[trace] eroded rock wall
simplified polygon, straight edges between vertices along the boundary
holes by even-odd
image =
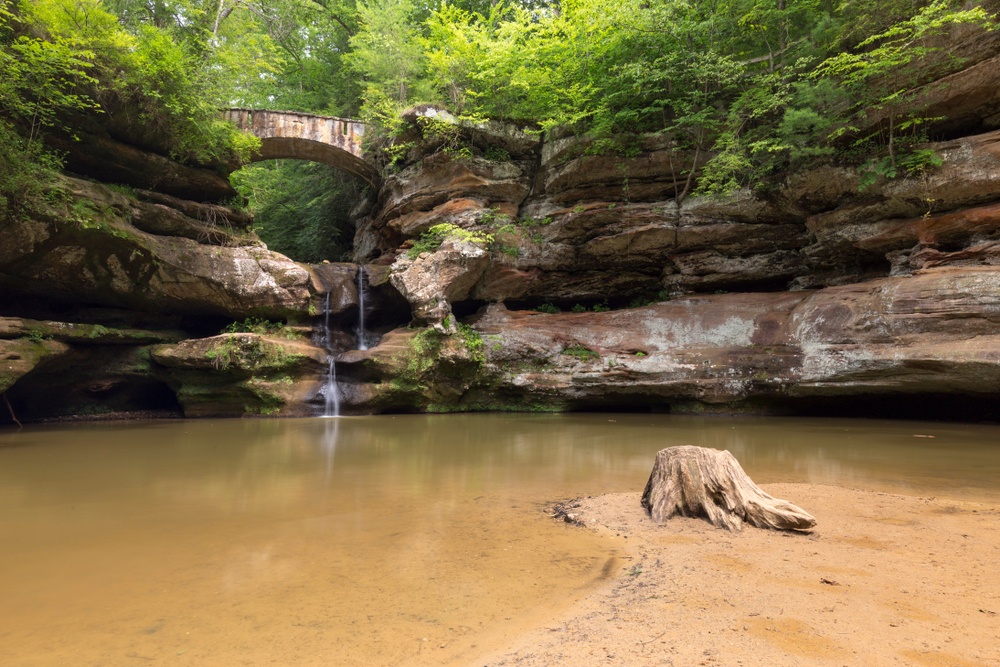
[[[384,172],[381,187],[356,209],[355,262],[306,267],[269,250],[250,232],[251,219],[223,206],[176,198],[224,194],[225,185],[203,172],[168,169],[145,190],[114,188],[68,177],[58,184],[45,208],[3,224],[0,256],[0,389],[14,413],[28,419],[95,412],[152,410],[189,416],[308,415],[318,412],[329,355],[335,357],[345,412],[489,410],[617,410],[894,413],[921,418],[996,418],[1000,402],[1000,134],[1000,69],[992,66],[1000,40],[976,49],[967,69],[922,89],[940,111],[939,142],[925,146],[941,158],[941,166],[914,177],[881,181],[861,192],[856,167],[827,163],[787,174],[770,186],[717,199],[695,198],[691,189],[707,156],[678,150],[663,136],[626,137],[624,154],[600,154],[581,137],[540,135],[502,123],[461,124],[440,109],[420,108],[406,116],[411,128],[400,162]],[[372,336],[359,331],[362,299]]]
[[[243,213],[222,206],[178,199],[156,192],[109,186],[66,176],[54,184],[45,202],[26,214],[0,222],[0,391],[5,397],[0,422],[69,416],[143,414],[201,416],[238,416],[244,414],[311,415],[327,352],[311,342],[310,326],[327,304],[326,291],[339,294],[330,310],[334,323],[356,317],[357,292],[343,287],[353,285],[357,266],[343,266],[341,283],[329,279],[330,270],[302,265],[267,249],[249,228],[251,220]],[[217,335],[226,326],[231,332]]]
[[[398,171],[388,175],[376,205],[359,226],[360,249],[390,268],[393,282],[410,302],[414,324],[431,328],[394,332],[376,350],[344,354],[348,402],[355,410],[529,410],[600,409],[816,411],[892,404],[916,417],[972,416],[989,419],[1000,405],[1000,322],[997,309],[1000,278],[1000,131],[989,131],[926,145],[942,158],[941,166],[918,176],[883,181],[861,192],[855,167],[825,164],[791,174],[765,194],[737,193],[723,200],[688,197],[687,173],[696,173],[705,158],[674,150],[662,137],[638,137],[629,156],[590,155],[585,142],[571,137],[528,145],[507,138],[518,134],[479,127],[468,135],[465,152],[418,144]],[[978,118],[965,124],[982,130],[997,103],[989,94],[972,97],[954,88],[955,118]],[[431,227],[443,224],[458,230],[434,248],[422,243]],[[471,233],[480,252],[474,262],[462,248]],[[942,132],[955,135],[960,122],[943,119]],[[976,67],[968,86],[982,86],[983,67]],[[937,106],[948,106],[947,87],[939,87]],[[950,408],[960,403],[977,408],[959,415]]]

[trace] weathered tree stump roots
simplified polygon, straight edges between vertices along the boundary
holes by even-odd
[[[740,531],[744,522],[760,528],[783,530],[806,530],[816,525],[816,519],[802,509],[786,501],[772,497],[757,486],[745,473],[731,452],[693,446],[676,446],[659,451],[641,500],[642,504],[658,526],[675,516],[704,517],[713,525],[733,531]]]

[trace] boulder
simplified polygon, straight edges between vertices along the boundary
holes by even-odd
[[[313,265],[309,267],[312,274],[313,282],[312,289],[315,293],[313,310],[319,315],[340,316],[351,311],[356,311],[358,306],[357,275],[359,268],[358,264],[338,262]]]
[[[515,217],[530,188],[530,180],[521,165],[511,162],[496,162],[476,157],[458,158],[446,153],[435,153],[386,178],[379,192],[378,203],[371,214],[358,222],[355,238],[355,257],[360,260],[378,253],[386,254],[394,251],[405,239],[415,237],[435,224],[448,223],[466,228],[477,224],[485,217],[499,214]]]
[[[479,150],[499,149],[516,159],[532,159],[541,142],[540,134],[514,124],[492,119],[480,121],[471,121],[457,117],[438,105],[423,104],[404,111],[401,117],[404,122],[410,125],[412,134],[423,135],[421,125],[427,120],[435,121],[454,126],[468,144]],[[435,142],[433,137],[425,137],[423,143],[433,146]]]
[[[432,252],[426,252],[413,259],[406,254],[401,255],[393,266],[389,280],[410,304],[414,318],[447,331],[453,331],[455,326],[450,304],[467,298],[489,264],[489,254],[483,249],[471,242],[463,241],[456,237],[448,237]]]
[[[437,153],[387,178],[379,195],[379,211],[376,219],[385,223],[407,213],[418,211],[428,211],[450,200],[460,198],[474,198],[487,204],[510,203],[516,206],[528,195],[528,185],[525,181],[523,170],[513,162],[494,162],[480,158],[455,158],[445,153]]]

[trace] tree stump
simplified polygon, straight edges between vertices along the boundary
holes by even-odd
[[[704,517],[713,525],[738,532],[745,521],[756,527],[782,530],[805,530],[815,526],[816,520],[802,509],[786,501],[774,498],[758,487],[745,473],[731,452],[693,446],[676,446],[659,451],[641,500],[642,504],[658,526],[675,516]]]

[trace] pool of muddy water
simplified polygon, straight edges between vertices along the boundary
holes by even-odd
[[[465,665],[584,597],[612,571],[618,549],[587,531],[551,520],[543,510],[551,502],[572,497],[642,489],[657,450],[678,443],[730,449],[757,482],[808,482],[909,494],[1000,500],[1000,428],[996,426],[829,419],[727,419],[627,414],[505,415],[382,416],[329,419],[173,421],[35,426],[0,433],[0,665]]]

